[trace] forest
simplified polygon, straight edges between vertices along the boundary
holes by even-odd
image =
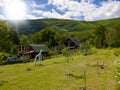
[[[21,21],[18,22],[14,21],[0,21],[0,52],[5,52],[13,54],[16,54],[17,50],[17,46],[15,45],[22,44],[26,45],[31,44],[43,44],[49,47],[50,49],[63,47],[65,39],[68,37],[74,37],[79,39],[83,42],[85,43],[86,42],[93,47],[100,48],[105,48],[110,47],[115,48],[120,47],[120,18],[116,18],[114,19],[113,19],[97,21],[89,22],[91,21],[77,21],[73,20],[57,19],[45,19]],[[10,23],[13,22],[15,23]],[[22,23],[23,22],[25,23]]]

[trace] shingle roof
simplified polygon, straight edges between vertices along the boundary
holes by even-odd
[[[47,47],[44,45],[36,45],[30,44],[30,45],[34,50],[35,52],[39,52],[42,48],[43,52],[48,52],[49,51],[48,47]]]
[[[79,39],[75,38],[73,38],[69,37],[69,39],[73,41],[77,46],[80,46],[81,41]]]

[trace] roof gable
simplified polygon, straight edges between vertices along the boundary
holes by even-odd
[[[79,47],[81,43],[81,41],[79,39],[75,38],[73,38],[69,37],[69,39],[68,37],[64,43],[64,44],[68,44],[67,43],[68,40],[72,41],[75,45]]]
[[[29,47],[30,45],[35,52],[40,52],[40,51],[42,48],[43,52],[48,52],[49,51],[48,47],[47,47],[44,45],[36,45],[30,44]]]
[[[70,38],[72,37],[68,38],[69,39],[74,42],[77,46],[80,46],[81,41],[80,40],[76,38]]]

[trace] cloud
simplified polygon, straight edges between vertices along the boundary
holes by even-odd
[[[108,2],[104,2],[100,4],[102,5],[98,8],[94,8],[94,10],[93,11],[85,12],[84,11],[85,20],[96,20],[107,19],[111,18],[120,17],[120,11],[119,6],[120,8],[120,2],[114,1],[110,1]]]
[[[41,5],[38,4],[34,1],[30,2],[32,3],[31,6],[33,9],[44,9],[46,6],[46,4],[39,4]]]
[[[49,0],[48,3],[48,4],[52,4],[53,5],[58,9],[66,13],[62,16],[66,16],[70,18],[72,17],[80,17],[82,16],[86,19],[84,20],[90,21],[97,20],[106,19],[118,17],[120,16],[120,11],[119,6],[120,8],[120,3],[119,1],[115,1],[111,0],[105,2],[105,1],[100,3],[100,6],[98,6],[92,2],[94,2],[94,0],[81,0],[81,2],[79,2],[75,0]],[[73,19],[75,18],[71,18]]]
[[[36,2],[34,1],[36,0],[30,0],[32,1],[27,1],[29,2],[28,7],[29,7],[29,11],[26,16],[26,19],[31,19],[48,18],[55,18],[70,19],[91,21],[98,20],[113,18],[120,17],[120,1],[116,0],[111,0],[103,1],[99,2],[99,6],[98,4],[95,4],[95,0],[48,0],[48,3],[44,4],[40,4]],[[0,8],[4,7],[3,6],[3,1],[8,1],[6,0],[1,0],[0,3]],[[4,16],[2,15],[0,15],[0,18],[4,18]],[[27,0],[23,0],[25,1]]]
[[[5,20],[5,17],[2,15],[0,15],[0,19],[3,20]]]
[[[37,16],[37,17],[34,15],[28,14],[26,17],[26,19],[43,19],[45,17]]]
[[[92,3],[95,1],[93,0],[81,0],[81,2],[85,2]]]
[[[3,7],[3,0],[1,0],[0,3],[0,7]]]
[[[50,11],[46,11],[38,10],[34,10],[33,13],[34,14],[37,16],[38,16],[39,19],[39,17],[44,18],[59,18],[70,19],[69,16],[63,15],[62,15],[55,11],[57,10],[53,9]]]

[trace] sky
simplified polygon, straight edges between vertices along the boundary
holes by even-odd
[[[120,0],[0,0],[0,19],[5,20],[10,20],[27,19],[37,19],[50,18],[67,19],[77,20],[84,21],[91,21],[102,20],[107,19],[120,17]]]

